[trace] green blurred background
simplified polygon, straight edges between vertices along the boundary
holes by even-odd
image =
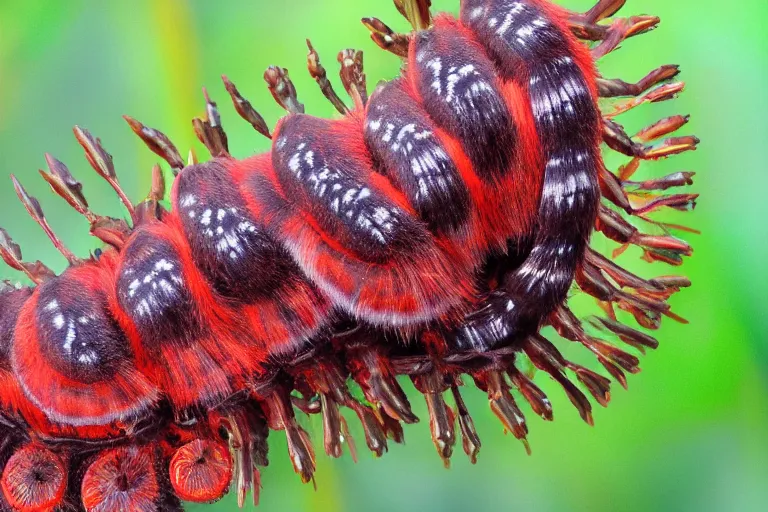
[[[393,446],[381,461],[362,453],[360,463],[318,457],[317,490],[300,483],[290,468],[282,435],[271,436],[271,465],[263,474],[262,510],[331,511],[600,510],[768,510],[768,318],[766,314],[768,239],[764,153],[768,143],[768,45],[764,33],[768,1],[744,0],[725,4],[692,0],[629,0],[624,14],[658,14],[663,20],[659,30],[629,41],[600,65],[604,75],[635,81],[659,64],[680,63],[688,86],[680,100],[642,107],[621,118],[631,132],[666,115],[691,113],[690,131],[703,139],[699,151],[642,167],[643,177],[681,170],[697,170],[695,190],[703,195],[695,212],[665,216],[702,230],[702,236],[687,235],[697,250],[682,269],[695,283],[672,300],[678,313],[692,320],[687,326],[667,322],[660,332],[661,348],[643,358],[643,373],[631,377],[629,393],[616,387],[609,410],[596,410],[596,427],[585,426],[560,390],[541,375],[537,380],[554,400],[557,420],[549,425],[528,414],[533,457],[526,456],[520,444],[503,433],[480,392],[466,392],[484,444],[477,466],[471,466],[458,448],[451,470],[445,471],[430,442],[427,421],[406,428],[407,446]],[[84,255],[98,245],[87,236],[86,222],[50,193],[37,174],[46,151],[62,159],[82,182],[95,212],[122,215],[114,196],[88,167],[70,131],[76,123],[99,135],[115,159],[121,180],[132,199],[138,199],[148,192],[150,166],[158,160],[129,131],[119,115],[127,113],[168,134],[185,154],[190,146],[205,154],[193,136],[189,119],[202,113],[202,84],[218,99],[234,156],[266,151],[269,143],[236,117],[218,77],[225,72],[272,124],[281,115],[260,78],[265,68],[274,63],[288,67],[309,113],[327,117],[334,114],[305,71],[305,38],[310,37],[330,72],[335,75],[335,54],[344,47],[362,48],[370,85],[398,74],[399,59],[375,48],[359,18],[377,15],[398,29],[407,29],[389,0],[189,1],[176,0],[86,1],[0,0],[0,156],[3,180],[12,172],[42,201],[52,225],[77,254]],[[60,271],[65,263],[19,204],[8,181],[0,189],[0,223],[21,244],[28,259],[41,259]],[[620,261],[649,276],[674,272],[660,263],[647,268],[631,250]],[[190,506],[198,511],[234,510],[232,496],[213,506]],[[315,417],[304,422],[320,447],[321,425]],[[436,10],[457,11],[458,0],[434,0]],[[412,401],[421,418],[427,418],[423,400],[413,393]],[[566,6],[585,10],[592,0],[569,0]],[[18,279],[9,269],[1,267],[0,277]],[[596,236],[595,245],[606,250],[613,246]],[[581,299],[578,312],[595,311]],[[611,156],[607,162],[614,169],[622,160]],[[582,354],[561,343],[566,355]],[[358,447],[365,446],[358,430]]]

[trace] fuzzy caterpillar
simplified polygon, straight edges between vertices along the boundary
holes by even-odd
[[[3,507],[13,510],[167,510],[181,507],[180,500],[214,502],[233,484],[242,503],[249,488],[258,491],[258,468],[265,461],[268,429],[285,431],[294,468],[306,482],[314,472],[314,453],[307,433],[296,423],[294,408],[323,415],[325,452],[339,457],[345,425],[338,406],[353,408],[363,425],[369,449],[381,455],[389,439],[402,440],[402,423],[416,420],[395,375],[408,375],[427,400],[434,443],[444,461],[451,457],[458,420],[465,452],[474,460],[481,444],[457,387],[465,373],[489,396],[492,410],[515,436],[526,443],[527,425],[509,390],[516,386],[541,417],[552,419],[550,400],[514,363],[521,353],[560,383],[586,422],[591,422],[591,404],[564,372],[571,371],[601,406],[607,404],[609,379],[564,358],[538,331],[549,323],[564,337],[587,346],[612,376],[624,384],[624,371],[637,372],[637,358],[590,334],[564,304],[573,282],[603,303],[609,313],[597,326],[636,347],[656,347],[656,340],[617,321],[612,305],[631,312],[643,328],[657,328],[662,315],[674,317],[665,300],[688,281],[674,276],[645,280],[624,270],[587,247],[594,226],[615,241],[643,246],[647,258],[676,263],[691,249],[678,238],[642,235],[600,197],[635,216],[663,206],[682,207],[696,197],[664,196],[639,207],[630,202],[633,187],[656,191],[690,182],[690,176],[636,184],[605,169],[600,154],[600,142],[634,157],[633,164],[695,148],[695,138],[671,138],[654,147],[641,144],[600,113],[598,97],[641,95],[639,103],[672,97],[676,68],[660,67],[642,86],[598,77],[593,62],[625,38],[653,27],[659,19],[639,17],[598,25],[624,3],[601,1],[585,15],[570,13],[541,0],[464,0],[459,18],[430,14],[425,0],[398,3],[417,30],[410,35],[394,34],[378,20],[367,20],[376,42],[405,58],[403,75],[367,94],[358,62],[341,59],[355,106],[335,121],[305,115],[286,76],[274,68],[266,74],[274,95],[291,112],[275,127],[271,152],[239,160],[229,155],[214,103],[208,101],[209,117],[195,126],[215,159],[185,166],[167,137],[130,119],[132,127],[179,172],[171,191],[172,211],[163,211],[155,196],[131,209],[133,227],[93,216],[64,164],[51,159],[50,185],[92,221],[94,233],[110,245],[99,256],[81,261],[63,249],[73,265],[59,276],[22,260],[19,249],[0,231],[2,258],[37,281],[38,286],[0,292],[0,459]],[[76,132],[94,169],[116,184],[110,156],[89,133]],[[641,142],[657,139],[684,124],[670,117],[638,135]],[[259,114],[227,83],[239,112],[257,127]],[[14,183],[30,213],[48,230],[38,202]],[[363,388],[368,404],[355,401],[345,385],[349,376]],[[451,389],[458,413],[449,408],[442,394]],[[577,38],[602,41],[590,51]]]

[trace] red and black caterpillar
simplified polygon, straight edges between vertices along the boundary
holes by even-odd
[[[58,277],[40,263],[23,263],[19,248],[0,230],[0,255],[36,282],[35,288],[7,286],[0,294],[0,510],[180,510],[180,500],[214,502],[235,485],[241,505],[248,490],[259,488],[258,466],[266,465],[266,438],[270,429],[285,430],[293,466],[305,482],[312,478],[315,456],[307,434],[297,423],[293,410],[323,414],[325,451],[338,458],[347,428],[338,406],[352,407],[363,424],[368,448],[381,455],[388,440],[402,441],[402,423],[417,421],[395,376],[406,374],[426,397],[434,443],[445,462],[452,454],[458,420],[465,452],[474,460],[481,444],[459,391],[462,373],[488,394],[493,412],[524,443],[528,426],[509,390],[517,387],[536,414],[552,420],[551,402],[515,362],[525,356],[560,383],[586,422],[591,423],[591,404],[566,373],[571,371],[601,406],[609,400],[609,379],[569,361],[539,332],[546,324],[592,351],[610,375],[625,385],[624,371],[637,372],[638,358],[593,335],[564,304],[573,284],[597,298],[607,315],[592,325],[639,349],[658,345],[655,339],[622,323],[613,306],[629,312],[643,328],[657,329],[662,315],[673,317],[666,299],[689,281],[681,277],[639,278],[587,247],[594,227],[620,244],[642,246],[646,259],[678,264],[692,249],[676,237],[640,233],[620,212],[651,222],[647,214],[661,207],[688,208],[696,198],[689,194],[653,196],[653,191],[690,183],[691,172],[643,182],[629,181],[639,162],[696,148],[695,137],[673,137],[653,146],[645,144],[679,128],[688,118],[668,117],[630,138],[612,117],[639,104],[671,98],[683,85],[665,82],[677,75],[677,66],[663,66],[636,84],[599,77],[593,62],[627,38],[655,27],[658,18],[635,17],[599,24],[622,6],[622,1],[601,1],[586,14],[571,13],[541,0],[463,0],[459,18],[430,15],[427,0],[395,1],[416,31],[397,35],[376,18],[364,20],[379,45],[405,58],[402,76],[380,86],[368,97],[359,52],[341,52],[342,79],[355,104],[349,111],[333,91],[311,46],[310,70],[343,117],[329,121],[306,115],[284,70],[271,67],[265,76],[274,97],[291,112],[275,127],[271,152],[239,160],[230,156],[216,105],[208,99],[208,118],[194,120],[196,132],[215,158],[186,166],[168,137],[128,117],[131,126],[175,171],[170,210],[162,208],[163,182],[156,169],[151,197],[134,207],[119,188],[111,157],[88,131],[75,129],[91,165],[116,188],[131,214],[132,225],[92,214],[77,182],[62,163],[49,156],[50,173],[42,173],[54,190],[89,219],[93,233],[108,244],[100,254],[81,261],[62,246],[48,226],[38,203],[13,179],[21,200],[72,264]],[[230,82],[224,81],[239,113],[267,136],[266,124]],[[601,142],[634,158],[617,176],[603,166]],[[637,96],[605,115],[598,109],[599,97]],[[362,387],[367,403],[356,401],[347,388],[349,378]],[[451,409],[442,395],[450,389],[457,406]],[[591,49],[578,40],[599,41]]]

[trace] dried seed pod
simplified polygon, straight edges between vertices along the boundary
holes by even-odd
[[[250,123],[255,130],[268,138],[271,138],[270,130],[264,119],[253,107],[249,101],[242,96],[234,84],[228,79],[226,75],[222,75],[222,80],[227,90],[231,97],[237,113],[245,120]]]
[[[264,78],[273,97],[280,106],[290,113],[304,113],[304,105],[298,101],[297,92],[293,83],[289,77],[287,69],[275,66],[271,66],[265,71]]]
[[[58,455],[39,445],[28,445],[15,452],[7,462],[3,471],[1,480],[3,493],[8,503],[16,510],[20,512],[44,512],[53,511],[62,501],[67,483],[67,471],[65,463]]]
[[[84,475],[81,487],[82,504],[87,512],[110,512],[120,510],[142,512],[152,512],[156,510],[161,499],[161,491],[155,466],[155,458],[152,447],[144,446],[129,446],[109,449],[99,454],[89,466]]]
[[[183,500],[201,503],[211,502],[221,498],[229,487],[232,476],[232,458],[226,445],[209,440],[197,439],[183,446],[177,450],[170,462],[170,469],[171,483],[177,495]]]

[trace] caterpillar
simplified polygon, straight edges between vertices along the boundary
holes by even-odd
[[[288,113],[273,130],[227,77],[222,78],[238,114],[273,142],[269,152],[240,159],[231,155],[218,107],[205,90],[206,116],[192,120],[196,134],[213,157],[206,162],[183,158],[168,136],[126,115],[129,126],[170,168],[174,176],[167,210],[164,170],[155,165],[149,197],[135,205],[121,188],[112,158],[98,138],[79,126],[73,131],[93,169],[113,187],[129,213],[127,219],[105,217],[91,211],[80,184],[62,162],[46,154],[48,170],[40,173],[54,191],[85,217],[104,248],[83,259],[72,253],[51,230],[39,202],[13,177],[13,185],[25,208],[71,265],[58,276],[41,262],[28,262],[5,230],[0,229],[0,256],[12,268],[27,275],[33,287],[2,282],[0,294],[0,511],[182,511],[183,502],[215,502],[232,489],[242,507],[249,492],[257,503],[270,430],[284,431],[293,468],[304,483],[312,481],[316,457],[308,432],[301,427],[295,412],[322,415],[324,452],[338,458],[350,433],[340,407],[351,408],[363,427],[367,447],[378,456],[405,437],[402,425],[418,421],[401,383],[407,377],[426,401],[433,444],[447,466],[457,442],[473,463],[482,445],[460,389],[469,382],[487,394],[491,411],[526,448],[528,427],[519,397],[543,420],[553,420],[552,404],[522,363],[526,360],[561,386],[585,422],[593,424],[589,395],[603,407],[610,401],[610,378],[565,358],[543,332],[550,325],[562,339],[583,345],[613,379],[626,388],[626,375],[639,371],[639,358],[616,345],[619,340],[642,353],[659,345],[646,331],[658,329],[663,317],[686,322],[669,308],[668,298],[691,283],[683,275],[643,279],[589,247],[593,231],[619,244],[614,256],[634,244],[647,260],[679,265],[693,249],[669,231],[688,228],[658,222],[648,215],[663,208],[692,209],[697,194],[663,194],[669,188],[693,184],[691,172],[642,181],[631,180],[641,163],[696,149],[696,136],[668,136],[688,122],[686,115],[665,118],[630,137],[616,117],[643,104],[673,99],[684,88],[675,65],[661,66],[636,83],[601,77],[594,64],[626,39],[655,29],[660,19],[648,15],[614,19],[624,0],[601,0],[586,13],[571,12],[543,0],[462,0],[458,17],[430,12],[430,0],[394,0],[414,31],[398,34],[377,18],[362,19],[376,45],[404,59],[401,76],[368,91],[360,51],[340,52],[340,77],[353,106],[340,99],[309,41],[308,70],[341,116],[331,120],[308,116],[285,69],[271,66],[263,76],[273,97]],[[578,291],[595,298],[604,314],[582,321],[567,306],[569,295]],[[614,174],[602,161],[602,144],[632,159]],[[657,234],[641,232],[629,218],[651,226]],[[626,325],[631,317],[643,330]]]

